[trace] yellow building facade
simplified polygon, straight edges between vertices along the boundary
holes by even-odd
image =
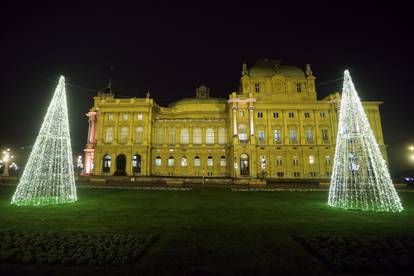
[[[297,67],[286,65],[277,60],[260,60],[250,68],[243,64],[239,91],[231,92],[228,99],[210,97],[210,90],[203,85],[197,88],[195,98],[186,98],[172,103],[167,107],[161,107],[148,95],[144,98],[117,99],[111,85],[101,91],[94,98],[94,105],[88,114],[89,120],[88,142],[85,151],[85,174],[90,175],[122,175],[202,177],[221,177],[287,179],[330,179],[334,156],[338,119],[339,92],[318,101],[314,75],[309,64],[304,70]],[[363,102],[368,119],[385,158],[386,154],[379,110],[380,102]]]

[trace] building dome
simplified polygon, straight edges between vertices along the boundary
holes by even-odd
[[[276,74],[280,74],[286,77],[305,77],[304,72],[300,68],[292,66],[282,64],[282,61],[278,60],[270,60],[266,59],[257,61],[255,65],[249,69],[249,76],[254,77],[271,77]]]

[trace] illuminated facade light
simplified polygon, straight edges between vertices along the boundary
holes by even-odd
[[[358,96],[348,70],[344,72],[344,81],[340,109],[338,130],[334,162],[328,201],[329,206],[347,209],[352,209],[368,211],[377,211],[398,212],[403,210],[402,204],[393,184],[385,161],[382,156],[377,142],[372,131],[360,100]]]
[[[33,206],[69,203],[77,201],[76,189],[75,185],[70,138],[66,97],[65,84],[65,78],[61,76],[57,87],[32,150],[22,176],[10,203],[17,205],[33,205]]]

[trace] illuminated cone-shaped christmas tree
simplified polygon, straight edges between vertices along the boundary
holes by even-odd
[[[392,182],[386,163],[382,156],[378,145],[376,141],[361,103],[356,91],[349,72],[346,70],[344,74],[344,81],[340,109],[338,130],[333,171],[330,188],[328,202],[329,206],[348,209],[397,212],[403,210],[399,197]]]
[[[39,133],[23,173],[12,200],[12,204],[21,205],[46,205],[75,202],[77,199],[72,158],[72,153],[70,141],[65,85],[65,78],[61,76],[53,97],[48,109]]]

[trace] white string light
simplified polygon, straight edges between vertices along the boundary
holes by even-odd
[[[344,71],[344,78],[342,96],[340,108],[339,121],[334,163],[328,202],[329,206],[347,209],[354,209],[368,211],[379,211],[398,212],[403,210],[401,202],[393,184],[385,161],[382,156],[377,142],[376,141],[364,110],[355,88],[348,70]]]
[[[77,199],[72,158],[66,98],[65,83],[65,78],[61,76],[53,97],[48,109],[39,133],[22,176],[15,192],[12,198],[12,204],[21,205],[46,205],[75,202]]]

